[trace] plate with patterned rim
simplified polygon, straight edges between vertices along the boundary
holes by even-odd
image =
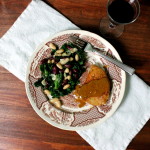
[[[103,122],[108,118],[116,111],[122,100],[125,90],[126,79],[126,75],[124,71],[119,68],[108,61],[99,56],[92,52],[89,52],[88,57],[88,61],[93,64],[97,64],[101,66],[107,66],[106,70],[110,78],[112,86],[110,95],[109,99],[105,105],[99,106],[86,106],[82,109],[78,109],[76,104],[70,95],[65,96],[62,100],[63,102],[64,108],[70,108],[70,111],[65,111],[58,109],[51,105],[45,96],[40,87],[38,88],[34,86],[34,82],[41,77],[39,66],[42,59],[46,58],[50,54],[51,50],[48,45],[50,43],[54,43],[59,46],[60,46],[67,42],[69,37],[74,34],[87,41],[93,45],[97,47],[104,48],[104,52],[107,56],[108,54],[117,60],[122,61],[119,55],[113,46],[107,41],[98,35],[87,31],[81,30],[68,30],[66,31],[60,32],[44,41],[35,51],[31,57],[28,64],[26,75],[26,80],[25,85],[28,98],[33,108],[38,115],[47,122],[52,125],[58,128],[66,130],[77,131],[77,130],[90,128]]]

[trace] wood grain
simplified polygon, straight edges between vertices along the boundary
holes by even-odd
[[[23,149],[32,150],[73,150],[77,149],[86,150],[93,150],[93,148],[75,132],[65,131],[53,127],[44,121],[35,113],[30,104],[27,98],[25,91],[24,83],[17,78],[2,67],[0,67],[0,150],[25,150]],[[149,20],[150,14],[150,0],[141,0],[141,12],[140,16],[137,21],[131,24],[126,26],[123,34],[120,38],[109,41],[118,51],[122,58],[125,63],[132,66],[136,69],[136,73],[148,84],[150,84],[150,18]],[[82,29],[90,31],[96,33],[100,35],[99,30],[99,23],[101,18],[106,15],[106,0],[61,0],[46,0],[45,2],[60,12],[78,26]],[[1,38],[5,33],[11,26],[30,2],[30,0],[24,0],[20,1],[16,0],[0,0],[0,36]],[[148,150],[150,147],[150,120],[132,141],[128,146],[128,150]]]

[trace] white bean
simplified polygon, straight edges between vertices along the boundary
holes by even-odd
[[[53,105],[54,103],[54,107],[55,106],[58,108],[62,107],[61,106],[60,100],[57,98],[52,98],[54,99],[50,99],[50,101]]]
[[[56,46],[52,43],[51,42],[49,46],[50,48],[55,50],[56,48]]]
[[[69,60],[72,61],[75,59],[72,57],[70,57]]]
[[[66,89],[70,87],[70,84],[65,84],[67,85],[64,85],[63,89],[65,90]]]
[[[51,60],[48,60],[47,63],[51,63]]]
[[[64,49],[60,49],[56,51],[56,53],[60,54],[64,52]]]
[[[69,73],[69,69],[67,67],[64,72],[67,73]]]
[[[64,65],[65,64],[69,61],[69,58],[64,58],[66,59],[60,59],[60,64]]]
[[[79,57],[77,53],[75,56],[75,60],[78,61],[79,59]]]
[[[62,56],[67,56],[67,53],[62,53]]]
[[[56,65],[59,69],[63,69],[62,65],[59,63],[56,64]]]
[[[75,53],[77,50],[77,48],[72,48],[70,49],[71,53]]]
[[[42,80],[41,84],[45,86],[46,84],[45,78],[44,80]]]
[[[64,78],[70,80],[71,78],[70,74],[69,76],[65,77],[67,78]]]

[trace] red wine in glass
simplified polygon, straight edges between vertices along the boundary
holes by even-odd
[[[131,6],[133,5],[130,5],[128,1],[122,0],[116,0],[112,2],[108,7],[108,12],[111,18],[115,21],[119,23],[127,23],[132,22],[132,21],[134,18],[134,7]]]
[[[140,6],[138,0],[108,0],[107,9],[108,18],[103,18],[100,23],[100,30],[102,34],[103,35],[107,37],[114,38],[114,37],[118,37],[122,34],[124,29],[124,25],[134,22],[138,17],[140,12]]]

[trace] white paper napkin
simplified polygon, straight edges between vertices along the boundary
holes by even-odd
[[[14,24],[8,31],[0,40],[0,64],[16,76],[23,81],[25,81],[25,76],[27,64],[29,58],[32,54],[36,47],[44,40],[50,36],[55,34],[61,31],[71,29],[80,29],[73,24],[62,15],[43,2],[39,0],[33,0],[26,9],[17,20]],[[145,124],[150,117],[150,87],[143,82],[140,78],[135,75],[131,76],[127,76],[127,81],[126,92],[123,101],[118,109],[111,118],[106,121],[100,125],[93,128],[88,129],[76,132],[97,150],[125,150],[129,143]]]

